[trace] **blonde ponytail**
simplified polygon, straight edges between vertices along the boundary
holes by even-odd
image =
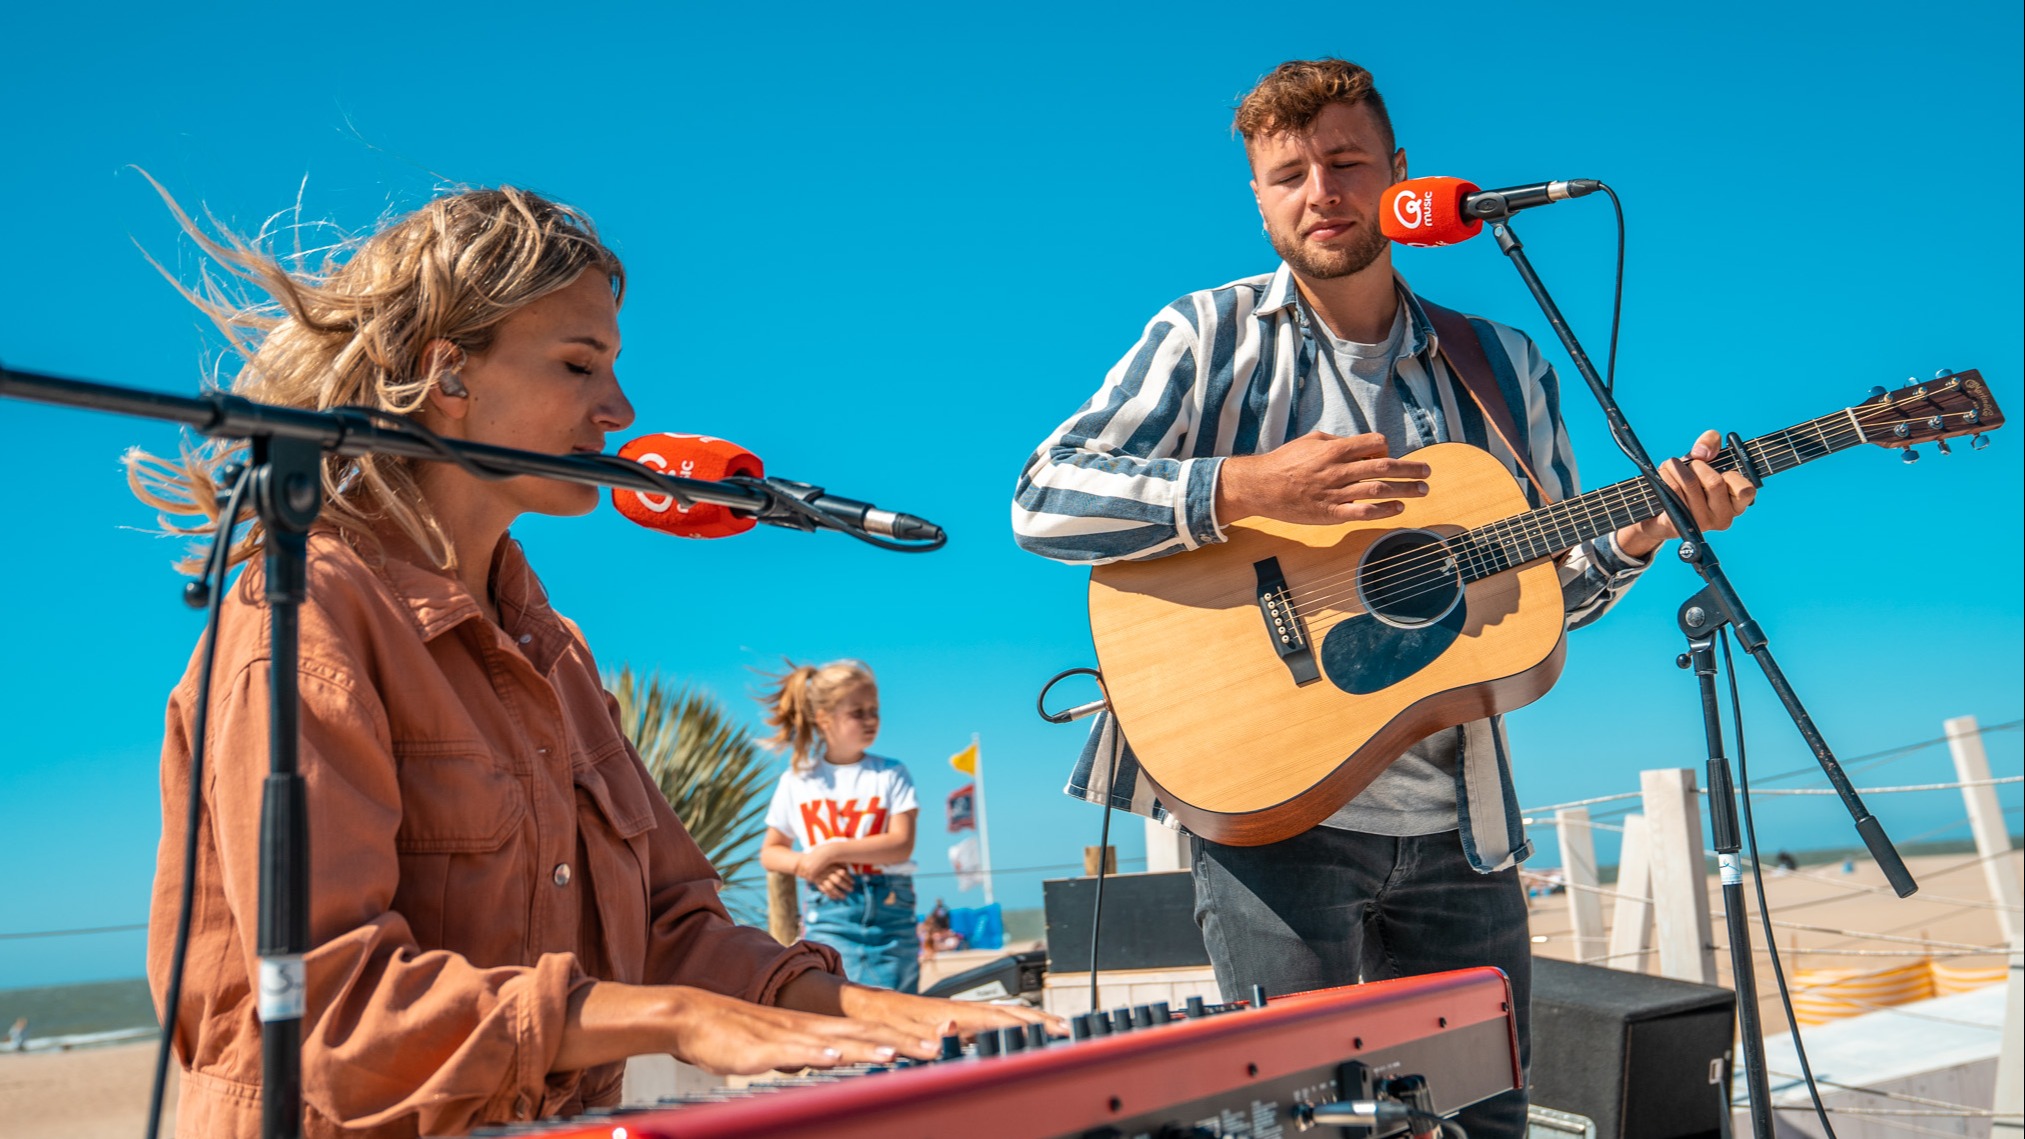
[[[829,711],[844,693],[861,684],[876,684],[872,671],[862,661],[843,659],[819,666],[797,665],[785,659],[786,671],[770,675],[776,687],[758,699],[767,710],[764,721],[776,733],[761,743],[769,749],[788,752],[792,769],[799,774],[811,769],[825,746],[817,722],[818,714]]]

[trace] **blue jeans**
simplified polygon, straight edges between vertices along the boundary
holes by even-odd
[[[1481,875],[1468,864],[1456,831],[1402,838],[1317,827],[1283,842],[1246,848],[1192,839],[1197,918],[1224,999],[1249,999],[1251,984],[1263,985],[1269,996],[1382,979],[1487,965],[1501,968],[1510,979],[1522,1065],[1529,1070],[1530,942],[1526,901],[1515,869]],[[1472,1139],[1518,1139],[1526,1134],[1526,1093],[1514,1090],[1476,1105],[1455,1116]]]
[[[851,892],[837,900],[816,892],[804,911],[806,937],[832,947],[840,953],[848,980],[913,994],[919,987],[919,955],[915,915],[916,899],[911,875],[856,875]]]

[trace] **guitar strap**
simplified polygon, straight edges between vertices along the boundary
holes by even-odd
[[[1520,436],[1512,407],[1498,383],[1484,344],[1474,323],[1461,313],[1445,308],[1423,298],[1417,298],[1438,337],[1438,352],[1446,366],[1477,405],[1490,428],[1503,442],[1533,486],[1543,504],[1548,501],[1546,488],[1531,468],[1526,453],[1517,443]]]

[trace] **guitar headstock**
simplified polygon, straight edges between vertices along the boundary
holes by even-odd
[[[1957,373],[1945,373],[1931,381],[1913,384],[1890,393],[1874,388],[1872,396],[1849,411],[1868,442],[1882,447],[1905,449],[1908,463],[1918,456],[1909,448],[1921,442],[1937,442],[1944,454],[1948,451],[1945,440],[1964,435],[1972,436],[1970,447],[1978,449],[1988,445],[1984,433],[2003,426],[2004,416],[1978,371],[1973,370]]]

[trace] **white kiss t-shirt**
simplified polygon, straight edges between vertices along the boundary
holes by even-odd
[[[892,816],[919,808],[913,781],[902,762],[867,753],[858,763],[838,765],[817,759],[808,772],[788,771],[780,780],[766,815],[766,825],[792,837],[798,849],[806,850],[827,841],[869,837],[890,831]],[[853,864],[848,868],[859,874],[914,874],[917,865],[911,861],[883,865]]]

